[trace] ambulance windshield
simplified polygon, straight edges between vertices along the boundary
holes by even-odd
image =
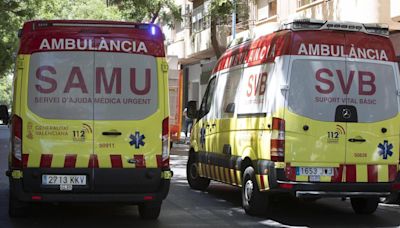
[[[153,56],[137,54],[85,51],[51,51],[34,53],[31,57],[29,70],[28,101],[29,109],[40,117],[52,119],[59,119],[86,120],[90,119],[101,120],[138,120],[143,119],[154,113],[158,107],[158,86],[156,60]]]
[[[370,61],[348,61],[329,58],[324,59],[320,58],[306,59],[301,57],[297,57],[293,61],[291,70],[288,102],[289,110],[297,114],[313,119],[323,121],[335,121],[335,116],[336,108],[340,105],[354,106],[358,114],[358,118],[357,122],[373,122],[380,121],[394,117],[398,112],[397,87],[396,89],[397,82],[394,72],[394,66],[392,62]]]

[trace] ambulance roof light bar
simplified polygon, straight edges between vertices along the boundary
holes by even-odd
[[[144,24],[146,23],[140,24],[141,23],[135,24],[130,24],[124,23],[126,24],[108,23],[97,23],[89,21],[88,22],[76,23],[65,21],[66,22],[54,21],[38,21],[37,23],[33,23],[32,26],[33,26],[33,30],[35,30],[35,24],[38,28],[53,27],[51,26],[68,27],[90,27],[111,28],[130,28],[143,30],[147,30],[150,34],[154,36],[158,33],[157,28],[157,26],[153,24]]]
[[[371,24],[365,24],[353,22],[341,22],[329,21],[313,19],[305,18],[307,19],[294,19],[288,22],[283,22],[278,30],[292,30],[296,31],[301,30],[338,30],[347,31],[362,32],[370,34],[385,36],[389,36],[389,29],[388,25],[384,24],[379,24],[375,23]]]

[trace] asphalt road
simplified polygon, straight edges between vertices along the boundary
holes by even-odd
[[[8,202],[8,181],[4,173],[7,167],[8,139],[8,129],[4,126],[0,126],[0,228],[17,227],[121,227],[259,227],[400,227],[400,206],[381,204],[374,215],[357,215],[353,213],[349,200],[343,201],[339,199],[323,199],[312,203],[290,198],[282,199],[273,203],[273,209],[261,217],[253,217],[246,215],[241,207],[240,189],[215,182],[212,182],[207,191],[203,192],[191,190],[187,184],[185,170],[187,158],[186,154],[187,147],[178,144],[171,152],[171,166],[174,172],[170,192],[162,207],[161,215],[157,221],[144,221],[140,219],[136,206],[108,204],[62,204],[54,205],[50,204],[36,205],[32,208],[30,215],[26,218],[10,219],[7,212]]]

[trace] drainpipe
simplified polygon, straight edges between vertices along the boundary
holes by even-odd
[[[236,0],[232,0],[233,5],[232,20],[232,40],[234,40],[236,35]]]

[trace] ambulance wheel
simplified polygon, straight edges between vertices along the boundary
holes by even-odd
[[[154,220],[158,218],[160,214],[161,206],[162,203],[160,202],[156,202],[158,203],[143,203],[139,205],[139,214],[142,219],[149,220]]]
[[[19,201],[19,200],[14,197],[12,192],[10,190],[9,197],[9,209],[8,207],[9,216],[13,218],[22,217],[23,217],[27,216],[28,212],[27,214],[29,208],[27,203]]]
[[[258,185],[256,179],[255,172],[253,167],[249,166],[245,170],[243,174],[242,193],[242,204],[244,209],[247,214],[252,215],[261,215],[267,211],[268,203],[268,198],[266,194],[259,191]]]
[[[209,184],[210,184],[210,180],[206,178],[200,177],[198,169],[198,166],[193,157],[193,155],[190,155],[188,160],[187,167],[186,172],[187,170],[187,179],[190,187],[193,189],[199,190],[203,191],[208,188]]]
[[[377,197],[372,197],[370,198],[351,198],[351,204],[354,211],[358,214],[371,214],[375,212],[378,206],[379,202],[379,198]]]

